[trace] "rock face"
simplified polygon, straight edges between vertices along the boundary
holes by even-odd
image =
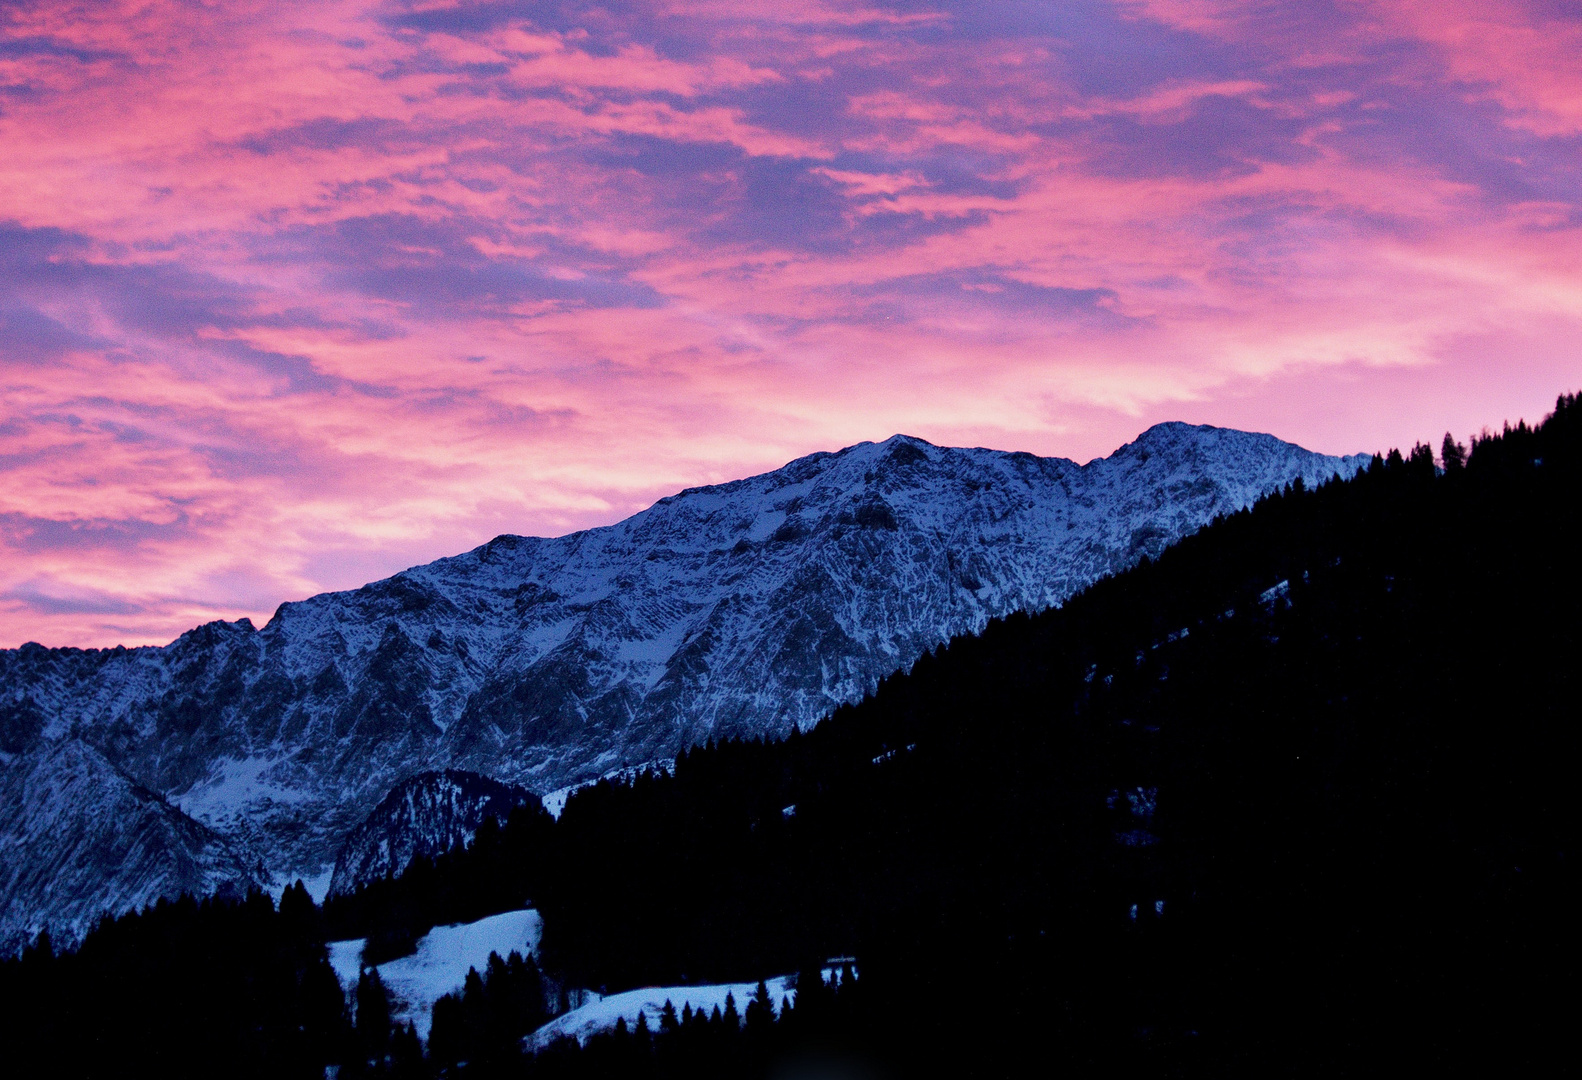
[[[517,807],[540,805],[539,797],[526,789],[463,770],[421,772],[397,785],[346,839],[336,859],[330,886],[330,894],[348,893],[357,886],[404,870],[416,855],[434,857],[459,844],[470,842],[485,820],[494,817],[503,823]]]
[[[217,834],[126,777],[90,746],[70,738],[46,744],[0,771],[0,910],[5,913],[0,932],[0,948],[9,954],[47,928],[58,945],[78,940],[106,909],[117,913],[188,892],[203,896],[219,892],[243,892],[261,882]]]
[[[663,757],[707,737],[776,734],[811,724],[939,643],[1016,609],[1042,609],[1295,478],[1314,483],[1363,463],[1312,453],[1266,435],[1165,423],[1091,464],[979,449],[949,449],[904,436],[805,457],[769,474],[677,494],[618,524],[552,539],[509,536],[359,589],[282,605],[262,631],[245,621],[203,625],[162,648],[95,650],[24,648],[0,652],[0,750],[28,758],[71,736],[90,743],[117,768],[170,799],[282,877],[324,878],[340,844],[394,785],[424,770],[464,768],[544,793],[626,766]],[[34,919],[34,910],[8,908],[5,920]]]

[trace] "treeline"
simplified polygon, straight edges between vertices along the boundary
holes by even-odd
[[[704,1080],[764,1076],[775,1070],[784,1075],[860,1080],[875,1073],[885,1017],[874,1012],[874,1003],[848,967],[826,979],[816,966],[798,975],[795,999],[785,996],[777,1003],[762,980],[740,1013],[729,993],[724,1007],[694,1011],[688,1002],[679,1013],[669,1000],[653,1019],[641,1013],[630,1027],[622,1017],[613,1031],[592,1035],[583,1044],[565,1037],[523,1060],[479,1075],[523,1076],[532,1080],[591,1080],[607,1076],[641,1080]]]
[[[466,1062],[480,1072],[519,1062],[523,1055],[523,1038],[549,1020],[556,1010],[551,1008],[550,993],[533,957],[512,952],[506,959],[492,953],[483,972],[470,971],[460,992],[443,996],[434,1005],[428,1051],[431,1069],[437,1073],[450,1072]]]
[[[1582,408],[1565,396],[1547,421],[1456,445],[1383,456],[1352,480],[1283,491],[1041,615],[1012,617],[928,655],[862,703],[785,742],[713,744],[681,755],[672,773],[577,792],[558,821],[521,813],[471,846],[329,905],[321,917],[341,936],[373,935],[395,952],[433,923],[533,903],[544,913],[543,963],[556,980],[612,991],[634,986],[751,980],[838,953],[862,958],[862,1044],[893,1074],[1014,1075],[1028,1058],[1080,1075],[1370,1075],[1382,1069],[1448,1070],[1485,1058],[1507,1071],[1531,1070],[1564,1033],[1566,864],[1573,840],[1567,796],[1578,698],[1578,497],[1582,492]],[[425,1068],[460,1069],[461,1051],[435,1059],[439,1017]],[[600,1049],[609,1076],[646,1069]]]
[[[761,1075],[773,1064],[796,1058],[860,1063],[868,1045],[868,1009],[849,964],[826,982],[816,964],[799,977],[800,991],[775,1003],[762,982],[741,1013],[732,998],[711,1014],[668,1006],[654,1016],[590,1038],[585,1047],[564,1037],[533,1055],[523,1040],[557,1014],[556,997],[531,956],[491,954],[482,971],[470,970],[462,987],[435,1003],[427,1046],[411,1022],[395,1022],[391,997],[374,966],[364,966],[355,986],[343,991],[328,963],[324,938],[325,918],[299,883],[286,890],[278,906],[265,894],[200,901],[187,897],[99,923],[76,952],[54,953],[46,933],[19,958],[0,965],[1,1061],[17,1076],[118,1077],[132,1073],[174,1077],[340,1077],[346,1080],[435,1080],[442,1077],[736,1077]]]
[[[432,926],[474,921],[487,915],[521,907],[535,892],[545,868],[542,854],[554,846],[554,819],[538,804],[514,808],[505,829],[495,818],[485,819],[471,844],[431,859],[420,854],[398,878],[371,882],[350,894],[328,897],[322,911],[330,941],[366,938],[365,961],[376,964],[411,953],[418,939]]]
[[[814,964],[795,977],[795,990],[776,1001],[762,980],[740,1010],[732,994],[709,1012],[685,1002],[679,1012],[670,1000],[652,1017],[641,1011],[631,1025],[623,1016],[612,1030],[592,1034],[583,1042],[565,1035],[529,1051],[523,1038],[550,1018],[543,1010],[543,984],[531,959],[513,955],[507,959],[492,955],[485,973],[471,972],[463,990],[436,1002],[425,1075],[475,1078],[522,1077],[537,1080],[576,1080],[606,1076],[691,1079],[764,1076],[773,1068],[797,1064],[838,1065],[847,1070],[871,1068],[876,1040],[885,1020],[849,964],[826,973]],[[411,1069],[407,1058],[393,1052],[387,1058],[393,1076]]]
[[[324,1077],[325,1065],[356,1062],[357,1039],[344,994],[327,959],[321,914],[300,884],[286,890],[278,905],[259,892],[242,899],[160,901],[141,912],[102,920],[75,951],[56,954],[45,935],[19,958],[0,964],[0,1058],[12,1076],[117,1077],[132,1073],[155,1076]]]

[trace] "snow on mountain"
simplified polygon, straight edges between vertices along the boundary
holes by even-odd
[[[0,769],[0,910],[6,914],[0,928],[0,951],[11,953],[47,928],[56,944],[73,944],[106,912],[119,914],[180,893],[246,892],[258,879],[216,833],[167,804],[162,797],[135,784],[91,747],[73,738],[48,744]]]
[[[672,772],[677,761],[673,756],[613,769],[600,776],[587,779],[551,791],[541,796],[541,804],[552,817],[558,820],[571,796],[581,789],[593,786],[605,780],[620,784],[629,784],[645,773]]]
[[[553,1019],[526,1037],[525,1046],[529,1051],[537,1051],[562,1038],[576,1038],[580,1044],[595,1034],[614,1029],[621,1019],[625,1019],[629,1029],[635,1027],[639,1013],[643,1014],[651,1030],[657,1029],[660,1015],[667,1000],[679,1015],[686,1004],[710,1014],[716,1007],[724,1011],[727,996],[732,996],[739,1012],[744,1010],[756,991],[756,983],[643,988],[607,996],[590,995],[592,1000]],[[796,1000],[795,976],[782,976],[764,980],[777,1015],[785,998],[794,1005]]]
[[[419,940],[414,954],[376,966],[391,998],[392,1018],[398,1023],[413,1022],[421,1039],[427,1040],[432,1020],[432,1005],[446,994],[460,990],[470,969],[485,971],[491,952],[507,958],[511,952],[536,956],[542,932],[542,918],[535,909],[523,909],[490,916],[471,923],[435,927]],[[330,962],[345,989],[355,988],[362,968],[363,939],[329,943]]]
[[[417,773],[393,788],[363,822],[350,833],[337,856],[329,891],[333,895],[349,892],[359,885],[403,871],[417,854],[434,857],[459,844],[470,842],[481,824],[488,818],[507,819],[515,808],[539,805],[539,797],[526,789],[462,770]]]
[[[1364,461],[1320,456],[1267,435],[1166,423],[1089,465],[1019,453],[938,447],[906,436],[805,457],[769,474],[679,493],[618,524],[551,539],[508,536],[359,589],[282,605],[262,631],[245,620],[200,626],[166,647],[104,650],[48,649],[32,644],[0,652],[0,751],[31,756],[69,736],[86,740],[123,771],[261,859],[278,878],[323,875],[341,843],[394,785],[423,770],[463,768],[544,793],[675,752],[707,737],[779,734],[814,722],[953,635],[979,630],[993,615],[1048,606],[1296,477],[1312,484]],[[49,913],[41,910],[8,909],[6,924]]]

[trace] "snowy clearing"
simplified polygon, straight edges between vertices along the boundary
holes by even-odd
[[[657,1029],[659,1017],[666,1001],[670,1001],[679,1015],[686,1003],[710,1013],[717,1006],[723,1011],[727,994],[733,995],[739,1012],[744,1012],[756,989],[756,982],[750,983],[644,988],[599,998],[561,1015],[526,1037],[526,1045],[529,1050],[540,1050],[560,1037],[574,1037],[580,1043],[596,1033],[613,1029],[620,1018],[625,1018],[629,1027],[635,1025],[638,1013],[643,1011],[651,1029]],[[765,981],[778,1015],[782,997],[789,997],[794,1005],[796,990],[789,985],[793,976],[780,976]]]
[[[472,923],[436,927],[419,940],[415,954],[378,965],[377,969],[392,998],[392,1017],[399,1022],[413,1021],[420,1037],[427,1040],[434,1002],[446,994],[461,988],[471,967],[483,972],[492,951],[506,957],[511,952],[536,954],[542,931],[542,918],[536,909],[524,909],[491,916]],[[354,988],[359,978],[363,939],[329,943],[330,961],[343,986]]]

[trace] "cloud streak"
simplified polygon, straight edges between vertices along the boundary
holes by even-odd
[[[1347,453],[1536,413],[1582,374],[1582,14],[1546,0],[1467,2],[1086,0],[1067,4],[331,2],[23,2],[0,13],[0,445],[0,642],[99,645],[164,641],[204,618],[267,617],[279,601],[360,582],[507,532],[554,533],[618,519],[666,493],[892,432],[1088,458],[1164,418],[1235,424]]]

